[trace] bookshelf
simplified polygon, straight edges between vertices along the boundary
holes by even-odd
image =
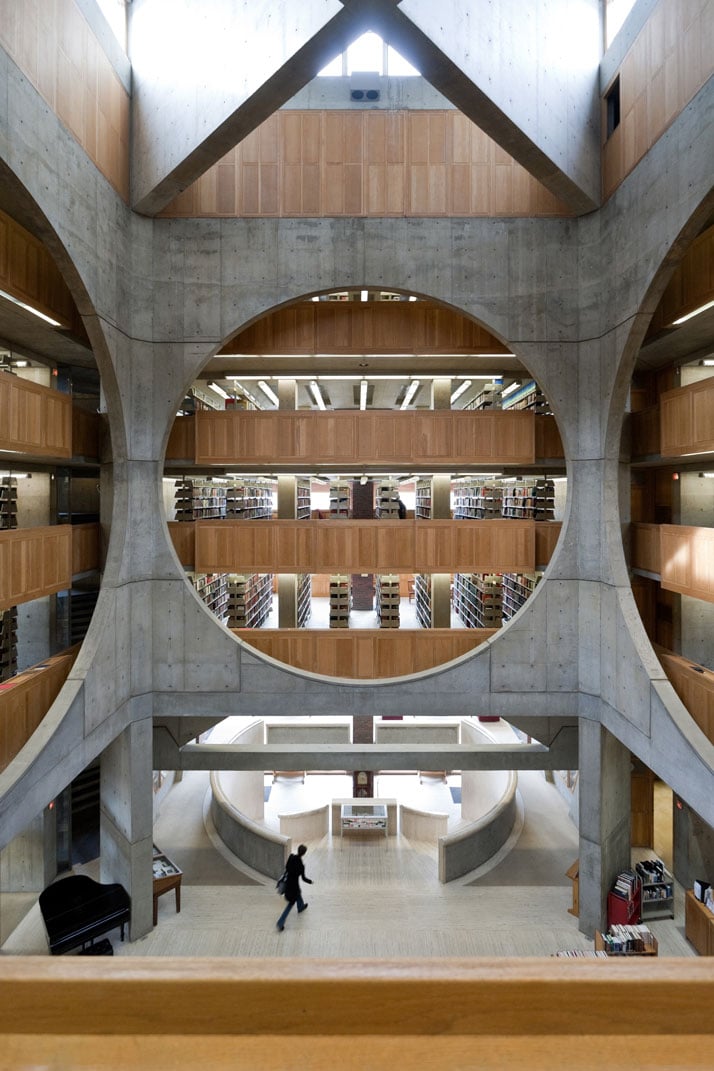
[[[311,615],[311,574],[299,574],[297,577],[297,628],[305,627]]]
[[[266,481],[247,481],[229,485],[226,489],[226,503],[225,516],[234,519],[246,520],[271,519],[273,512],[273,492],[272,485]]]
[[[464,409],[473,410],[498,409],[502,409],[502,388],[500,384],[492,383],[487,385],[468,403],[464,407]]]
[[[298,478],[296,482],[296,519],[310,519],[311,515],[311,487],[310,480]]]
[[[542,576],[542,572],[529,574],[521,573],[516,574],[504,573],[502,577],[502,615],[503,621],[509,621],[523,605],[534,591]]]
[[[330,505],[329,510],[331,518],[341,518],[346,519],[350,517],[351,513],[351,488],[349,483],[345,482],[331,481],[329,496]]]
[[[500,628],[502,621],[502,577],[497,574],[457,574],[454,578],[454,610],[468,628]]]
[[[226,623],[228,615],[228,591],[226,574],[193,574],[191,578],[194,587],[199,596],[208,608],[221,622]]]
[[[0,478],[0,530],[14,529],[17,528],[17,478],[7,476]]]
[[[528,410],[540,415],[551,415],[551,409],[544,394],[540,389],[535,381],[532,379],[502,399],[502,409]]]
[[[273,595],[273,574],[269,573],[262,574],[255,573],[251,574],[232,574],[227,578],[226,591],[226,613],[228,626],[232,628],[259,628],[265,621],[272,609]]]
[[[502,516],[520,519],[545,520],[553,520],[555,511],[555,493],[553,481],[543,479],[534,481],[517,481],[503,487],[501,507]]]
[[[636,863],[635,868],[641,883],[641,913],[643,919],[662,917],[674,918],[674,884],[673,877],[661,861],[657,858]]]
[[[641,882],[635,870],[628,869],[619,873],[607,898],[607,914],[608,928],[611,929],[613,925],[631,926],[640,923],[641,917]]]
[[[177,521],[191,521],[201,519],[220,519],[226,517],[226,485],[216,483],[211,480],[184,479],[175,480],[175,512]]]
[[[594,943],[595,951],[603,951],[609,956],[658,956],[658,942],[649,928],[643,924],[622,925],[618,924],[609,925],[608,931],[604,934],[596,930]]]
[[[415,514],[416,518],[427,519],[431,519],[432,507],[432,485],[430,479],[422,479],[417,481],[415,501]]]
[[[0,682],[5,682],[17,674],[17,607],[12,607],[0,613]]]
[[[387,480],[377,483],[375,491],[375,509],[376,517],[382,519],[399,519],[399,490],[397,481]]]
[[[330,575],[329,588],[329,628],[349,628],[349,616],[351,599],[350,580],[348,575]]]
[[[502,490],[501,485],[467,480],[454,485],[454,519],[489,519],[502,516]]]
[[[415,574],[414,579],[415,607],[417,619],[422,628],[431,628],[432,623],[431,604],[431,576],[427,574]]]
[[[400,623],[400,576],[393,574],[377,575],[376,588],[376,609],[380,628],[398,628]]]

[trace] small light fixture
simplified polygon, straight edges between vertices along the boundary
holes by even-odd
[[[268,384],[263,380],[258,380],[258,385],[269,400],[277,407],[279,406],[279,398]]]
[[[366,410],[368,393],[368,383],[366,379],[362,379],[360,383],[360,390],[359,407],[361,411]]]
[[[221,386],[214,382],[210,382],[208,385],[209,389],[211,389],[221,397],[227,400],[231,397]]]
[[[472,380],[467,379],[451,394],[450,403],[452,404],[471,386]]]
[[[366,289],[362,289],[360,293],[360,299],[363,303],[368,301],[368,292]]]
[[[714,307],[714,300],[711,300],[692,311],[672,322],[671,326],[678,326],[709,309]]]
[[[515,381],[502,391],[502,399],[508,396],[516,390],[520,388],[521,384],[519,381]]]

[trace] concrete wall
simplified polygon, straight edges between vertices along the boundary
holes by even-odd
[[[517,786],[517,774],[510,773],[502,796],[492,808],[475,821],[453,833],[439,838],[438,846],[439,858],[439,881],[448,882],[469,873],[489,860],[505,845],[513,830],[518,817]]]
[[[419,744],[460,744],[460,728],[459,724],[419,722],[386,722],[377,720],[374,725],[375,743],[400,744],[414,743]]]
[[[469,821],[478,820],[495,806],[507,790],[511,777],[510,771],[482,771],[461,771],[461,814],[463,819]],[[492,742],[492,737],[470,722],[462,722],[462,743],[475,745]]]
[[[225,770],[217,772],[214,776],[214,782],[218,787],[222,796],[228,800],[234,809],[254,822],[261,823],[264,818],[264,775],[262,771],[235,771]],[[249,745],[263,744],[264,740],[264,726],[262,722],[255,722],[241,731],[230,743]]]

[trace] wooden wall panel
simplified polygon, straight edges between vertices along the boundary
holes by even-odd
[[[655,650],[664,670],[678,695],[697,724],[714,744],[714,671],[706,667],[699,666],[687,659],[663,648],[657,646]]]
[[[14,61],[123,199],[128,203],[129,189],[129,97],[102,48],[73,0],[55,0],[51,3],[27,1],[21,4],[3,2],[0,20],[0,42]]]
[[[270,116],[256,132],[230,152],[163,210],[163,216],[364,216],[569,216],[571,212],[487,135],[456,110],[401,111],[367,110],[285,111]]]
[[[168,521],[168,529],[171,540],[180,562],[184,567],[193,569],[195,560],[195,524],[188,522]]]
[[[7,682],[0,684],[0,773],[14,759],[39,725],[57,696],[73,665],[79,649],[77,645],[16,676]]]
[[[535,415],[535,456],[539,459],[559,459],[565,457],[564,447],[555,417],[551,415]]]
[[[535,524],[535,557],[536,565],[539,569],[545,567],[553,556],[560,534],[562,526],[561,521],[540,521]]]
[[[72,411],[72,457],[99,458],[102,419],[99,413],[89,411],[73,406]]]
[[[621,100],[621,123],[606,141],[605,105],[603,100],[603,157],[602,168],[604,196],[609,196],[706,82],[714,70],[714,0],[702,0],[696,3],[673,3],[669,0],[660,0],[625,56],[619,71]]]
[[[660,432],[662,456],[679,456],[683,454],[714,451],[714,376],[688,385],[664,392],[660,398]]]
[[[0,531],[0,611],[70,587],[72,566],[72,525],[58,525]]]
[[[538,522],[510,520],[498,521],[438,521],[336,520],[302,521],[280,520],[246,522],[220,521],[202,521],[177,526],[195,529],[195,567],[197,572],[296,572],[319,573],[350,572],[398,573],[472,571],[532,571],[535,567],[535,532]]]
[[[97,523],[87,523],[71,526],[72,540],[72,575],[94,570],[98,570],[101,566],[101,526]]]
[[[486,329],[462,314],[427,301],[415,302],[303,302],[271,313],[236,335],[224,348],[222,353],[311,355],[317,353],[351,354],[358,353],[391,354],[462,354],[481,353],[506,354],[509,350]]]
[[[660,537],[660,525],[651,523],[631,523],[630,528],[630,566],[635,569],[639,569],[654,574],[660,574],[661,570]]]
[[[434,668],[474,650],[498,631],[494,629],[380,630],[235,629],[235,633],[242,640],[263,653],[294,667],[322,675],[371,680],[404,676]]]
[[[31,305],[58,322],[65,328],[77,328],[78,314],[70,292],[48,251],[39,240],[5,213],[0,210],[0,288],[18,299]]]
[[[239,410],[205,411],[196,413],[196,460],[199,464],[294,465],[300,470],[306,465],[348,464],[352,467],[370,463],[409,465],[451,464],[455,466],[502,463],[531,465],[535,459],[535,416],[524,411],[399,411],[365,412],[348,410],[331,412],[264,412]]]
[[[660,431],[660,412],[659,405],[654,405],[629,414],[631,442],[631,452],[633,457],[640,457],[661,454]]]
[[[706,528],[677,525],[660,525],[661,583],[664,588],[700,599],[714,602],[714,528]]]
[[[71,397],[17,376],[0,372],[0,449],[38,455],[67,458],[72,456],[72,410]]]

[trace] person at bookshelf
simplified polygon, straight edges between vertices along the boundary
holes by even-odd
[[[406,519],[407,515],[407,510],[406,506],[399,496],[397,500],[398,515],[399,519]]]
[[[300,879],[307,883],[312,884],[312,880],[306,876],[303,862],[303,858],[307,851],[307,847],[302,843],[297,850],[297,854],[290,853],[285,867],[287,878],[284,895],[287,905],[276,923],[278,931],[282,932],[288,915],[296,902],[298,913],[302,913],[308,907],[308,903],[303,900],[300,887]]]

